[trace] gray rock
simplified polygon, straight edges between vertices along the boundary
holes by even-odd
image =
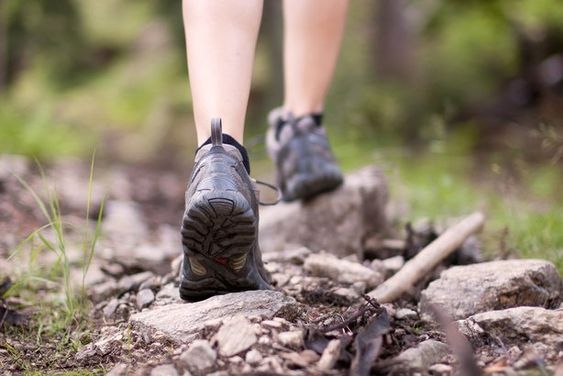
[[[94,303],[99,302],[104,300],[114,295],[118,290],[118,284],[112,279],[108,279],[108,280],[100,284],[95,285],[88,288],[88,294]]]
[[[420,304],[421,311],[425,314],[431,314],[431,305],[440,306],[456,319],[462,319],[477,313],[519,306],[556,306],[560,302],[561,280],[557,271],[552,263],[542,260],[504,260],[470,265],[453,267],[442,272],[439,279],[431,283],[422,293]]]
[[[254,349],[248,351],[245,358],[246,363],[251,364],[249,365],[255,366],[259,364],[262,360],[263,358],[260,352]]]
[[[350,288],[338,287],[333,292],[333,294],[341,298],[347,302],[352,303],[356,301],[360,298],[360,294],[355,290]]]
[[[180,357],[180,361],[193,372],[200,371],[204,371],[212,367],[215,363],[218,355],[207,340],[195,340],[189,347]]]
[[[123,376],[127,375],[128,366],[124,363],[118,363],[105,375],[108,376]]]
[[[119,305],[119,300],[115,298],[114,298],[112,299],[111,299],[105,307],[104,306],[103,313],[104,317],[108,318],[112,316],[115,312],[117,309]]]
[[[174,365],[170,364],[163,364],[165,365],[160,365],[152,369],[150,373],[150,376],[178,376],[178,373]]]
[[[330,194],[321,195],[306,204],[300,202],[279,204],[270,208],[261,208],[259,233],[261,248],[266,252],[272,252],[284,250],[288,244],[300,244],[315,252],[323,250],[341,256],[358,253],[363,250],[364,240],[375,234],[384,232],[387,228],[385,209],[388,199],[388,193],[387,184],[381,170],[374,167],[368,167],[346,176],[344,185]]]
[[[237,316],[226,321],[216,334],[214,338],[218,345],[220,355],[229,357],[235,355],[249,348],[257,342],[257,326],[250,323],[250,321],[243,316]]]
[[[294,331],[282,332],[278,334],[278,339],[281,344],[288,347],[295,349],[303,346],[303,332],[299,330]]]
[[[172,283],[164,285],[156,295],[157,302],[170,303],[178,303],[182,302],[182,301],[179,295],[179,288]]]
[[[549,310],[539,307],[516,307],[503,310],[492,311],[476,314],[464,320],[460,320],[456,323],[460,331],[474,343],[491,336],[499,338],[505,346],[517,345],[521,344],[523,339],[527,342],[540,342],[554,349],[563,346],[563,310]]]
[[[416,319],[418,316],[417,312],[413,310],[406,308],[401,308],[403,309],[398,309],[395,313],[394,317],[400,320],[407,319]]]
[[[321,253],[310,255],[305,261],[304,266],[304,270],[314,276],[321,277],[327,277],[341,283],[349,284],[353,284],[357,282],[365,282],[368,288],[373,288],[384,281],[383,275],[373,270],[358,263],[340,259],[330,254]]]
[[[327,346],[324,350],[320,359],[317,364],[319,369],[324,370],[329,370],[333,368],[337,361],[340,355],[342,348],[342,342],[338,339],[334,339],[329,342]]]
[[[136,305],[139,310],[140,310],[150,305],[155,300],[155,296],[152,290],[148,289],[144,289],[139,291],[136,297]]]
[[[407,349],[398,355],[390,359],[387,359],[376,364],[376,370],[384,374],[392,374],[396,375],[409,374],[416,372],[426,372],[430,366],[441,361],[448,353],[448,346],[441,342],[430,339],[420,343],[415,347]]]
[[[94,345],[97,354],[101,356],[105,356],[114,350],[120,348],[122,343],[123,335],[121,332],[117,331],[117,332],[107,335],[101,338],[94,343]]]
[[[130,321],[133,327],[141,331],[145,330],[162,332],[167,338],[177,343],[187,343],[195,339],[206,321],[230,318],[237,315],[256,316],[270,319],[283,308],[287,308],[296,305],[296,300],[279,292],[264,290],[259,291],[249,291],[215,296],[200,302],[173,304],[157,307],[132,315]]]
[[[145,281],[153,277],[153,273],[146,271],[147,272],[136,273],[138,274],[128,275],[123,277],[119,280],[118,285],[119,290],[123,292],[127,292],[135,290]]]
[[[452,375],[453,371],[453,367],[449,365],[445,364],[438,363],[433,365],[429,367],[428,371],[429,371],[434,375]]]
[[[402,268],[405,262],[404,257],[402,256],[395,256],[382,260],[383,266],[387,271],[391,273],[395,273],[396,272]]]

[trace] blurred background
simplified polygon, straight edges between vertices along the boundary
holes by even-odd
[[[326,108],[326,122],[337,157],[347,171],[369,164],[379,164],[387,173],[400,218],[406,219],[459,215],[483,207],[491,216],[491,236],[496,251],[551,258],[563,266],[563,174],[563,9],[560,0],[356,0],[351,2],[348,26],[337,71]],[[180,0],[56,0],[0,0],[0,153],[33,156],[43,163],[74,156],[89,162],[95,149],[97,166],[126,165],[175,171],[183,180],[187,176],[196,144],[187,74]],[[266,1],[256,59],[245,144],[250,148],[254,176],[271,179],[274,169],[267,159],[263,139],[268,111],[282,102],[281,38],[282,34],[281,1]]]

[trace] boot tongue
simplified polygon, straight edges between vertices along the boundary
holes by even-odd
[[[222,126],[221,119],[219,118],[213,118],[211,121],[211,142],[212,146],[222,146]]]

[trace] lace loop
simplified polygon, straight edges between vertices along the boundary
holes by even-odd
[[[281,201],[281,191],[275,185],[255,179],[251,179],[258,185],[262,185],[267,187],[277,192],[277,197],[275,201],[273,202],[266,202],[258,201],[260,205],[265,206],[273,206],[277,204]]]

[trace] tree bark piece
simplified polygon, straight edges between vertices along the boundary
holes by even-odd
[[[402,294],[411,289],[418,280],[429,272],[445,258],[462,245],[468,237],[481,229],[485,220],[484,214],[477,212],[467,217],[455,225],[451,227],[421,251],[416,256],[406,263],[402,269],[375,289],[368,294],[382,303],[391,302],[399,298]]]

